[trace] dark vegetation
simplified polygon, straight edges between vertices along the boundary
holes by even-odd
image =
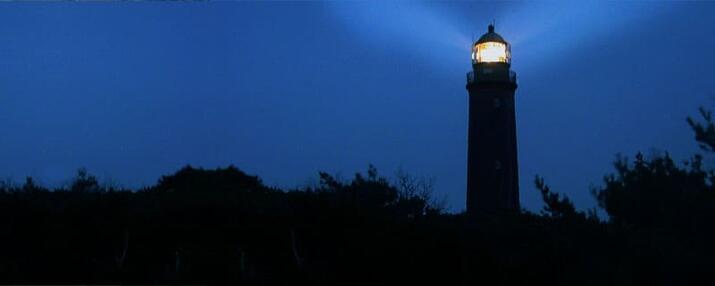
[[[615,173],[605,177],[603,185],[591,191],[608,217],[599,219],[593,210],[581,213],[567,198],[552,192],[541,177],[535,180],[545,205],[539,214],[527,212],[471,216],[445,213],[431,196],[431,182],[400,173],[394,182],[381,177],[373,167],[346,182],[321,172],[319,186],[286,191],[268,187],[257,177],[246,174],[235,167],[212,170],[185,167],[173,175],[162,177],[155,186],[135,191],[99,185],[98,180],[81,169],[70,185],[52,190],[38,185],[29,177],[23,185],[3,184],[0,188],[0,282],[67,283],[177,283],[277,285],[473,285],[483,281],[491,285],[686,285],[715,283],[712,273],[715,250],[715,191],[713,187],[714,172],[703,167],[703,158],[697,155],[684,164],[676,164],[667,154],[650,158],[638,154],[632,161],[620,157],[615,163]],[[688,120],[705,152],[715,151],[715,130],[710,113],[702,111],[703,121]]]

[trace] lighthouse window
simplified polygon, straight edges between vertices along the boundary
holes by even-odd
[[[476,45],[476,58],[477,62],[507,62],[507,48],[506,44],[498,42],[487,42]]]
[[[496,170],[500,170],[502,166],[501,167],[501,162],[498,160],[496,160],[495,163],[495,168]]]
[[[493,101],[493,107],[495,108],[499,108],[501,105],[501,100],[498,98],[494,98]]]

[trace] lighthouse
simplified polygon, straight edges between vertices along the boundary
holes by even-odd
[[[516,125],[515,108],[515,92],[517,88],[516,75],[511,69],[511,52],[509,43],[496,33],[493,25],[488,25],[488,32],[480,37],[472,46],[472,70],[467,75],[466,88],[469,94],[467,185],[467,214],[519,211],[519,198]]]

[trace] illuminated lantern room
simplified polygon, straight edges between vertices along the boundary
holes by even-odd
[[[488,25],[488,32],[481,36],[472,46],[472,64],[473,70],[467,74],[467,78],[468,84],[479,82],[508,82],[516,85],[516,74],[510,69],[511,65],[511,49],[510,44],[506,41],[500,35],[496,33],[493,25]]]
[[[511,59],[510,46],[500,35],[494,32],[494,26],[489,24],[488,32],[479,38],[474,44],[472,48],[472,64],[491,63],[503,63],[510,64]]]

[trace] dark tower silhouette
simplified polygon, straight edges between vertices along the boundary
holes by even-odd
[[[510,46],[499,34],[495,33],[493,25],[489,25],[488,32],[479,38],[472,47],[472,62],[473,70],[467,74],[467,88],[469,95],[468,165],[467,192],[467,213],[486,213],[519,210],[519,202],[515,107],[516,74],[510,70],[511,57]]]

